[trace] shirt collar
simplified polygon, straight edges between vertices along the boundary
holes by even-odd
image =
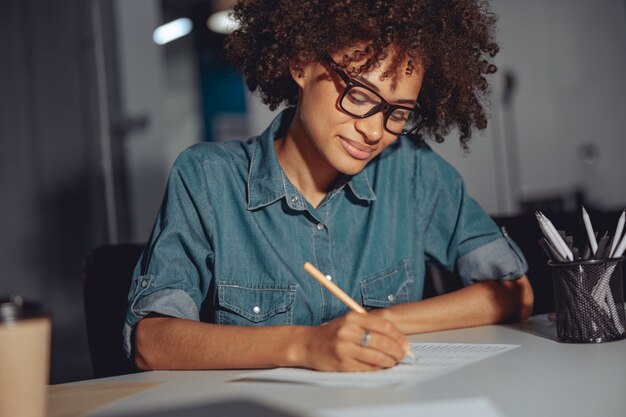
[[[289,108],[284,110],[275,118],[267,129],[259,136],[254,149],[249,167],[247,187],[248,194],[247,210],[254,210],[269,205],[283,197],[287,197],[287,204],[292,208],[301,210],[305,207],[300,194],[294,186],[289,182],[278,161],[274,146],[274,140],[285,135],[295,112],[295,108]],[[370,184],[366,171],[363,170],[350,178],[347,183],[354,196],[361,200],[368,201],[376,200],[376,196]]]
[[[283,172],[278,161],[274,146],[275,139],[286,132],[293,114],[292,109],[288,109],[283,111],[274,119],[270,125],[259,137],[257,141],[251,158],[248,175],[248,181],[247,186],[248,190],[248,199],[247,210],[253,210],[271,204],[286,195],[285,185],[283,177]]]
[[[365,168],[358,173],[356,175],[352,176],[348,184],[353,194],[359,199],[365,201],[371,201],[376,200],[376,195],[370,184],[366,171],[365,172]]]

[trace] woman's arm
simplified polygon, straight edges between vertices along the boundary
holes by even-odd
[[[302,367],[326,371],[366,371],[392,367],[401,360],[408,345],[407,338],[390,322],[378,316],[351,313],[318,327],[298,326],[275,326],[259,327],[227,326],[161,316],[148,316],[137,324],[135,340],[136,344],[135,360],[138,367],[144,370],[167,369],[235,369],[268,368],[281,366]],[[367,348],[360,345],[365,330],[372,334]]]
[[[518,279],[510,281],[506,280],[482,281],[456,291],[417,302],[396,305],[390,308],[371,311],[375,314],[392,322],[405,334],[411,334],[476,326],[514,320],[525,320],[530,316],[534,300],[533,290],[525,275]]]

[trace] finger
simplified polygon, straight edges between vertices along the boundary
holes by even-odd
[[[369,342],[366,347],[363,344],[363,334],[359,343],[360,348],[377,351],[388,356],[396,363],[402,360],[404,357],[406,349],[401,346],[394,340],[381,333],[371,332],[369,335]]]
[[[392,356],[387,352],[382,351],[369,347],[355,346],[355,350],[353,354],[353,358],[370,366],[378,368],[390,368],[396,365],[400,360]]]
[[[355,359],[350,360],[345,362],[340,365],[338,370],[344,372],[370,372],[379,370],[384,368],[380,366],[375,365]]]
[[[395,340],[385,334],[367,330],[359,326],[355,323],[346,323],[337,329],[336,335],[338,339],[349,344],[346,346],[359,347],[366,347],[370,349],[376,350],[388,356],[395,362],[402,360],[406,348],[401,345]],[[351,350],[350,355],[356,353]],[[365,341],[366,334],[368,335]]]
[[[373,315],[367,314],[361,314],[355,313],[353,316],[350,312],[346,317],[347,321],[352,322],[357,325],[368,331],[381,334],[393,340],[405,351],[409,346],[408,341],[403,333],[399,331],[393,323],[389,321]]]

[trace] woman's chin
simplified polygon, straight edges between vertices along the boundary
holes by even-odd
[[[363,170],[369,161],[367,160],[355,160],[353,159],[349,161],[342,161],[341,165],[336,167],[337,171],[345,175],[352,176],[356,175]]]

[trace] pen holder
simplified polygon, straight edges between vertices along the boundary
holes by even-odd
[[[601,259],[576,262],[560,263],[549,261],[548,264],[552,269],[556,315],[557,341],[571,343],[598,343],[625,338],[625,318],[622,273],[622,258],[613,259]]]

